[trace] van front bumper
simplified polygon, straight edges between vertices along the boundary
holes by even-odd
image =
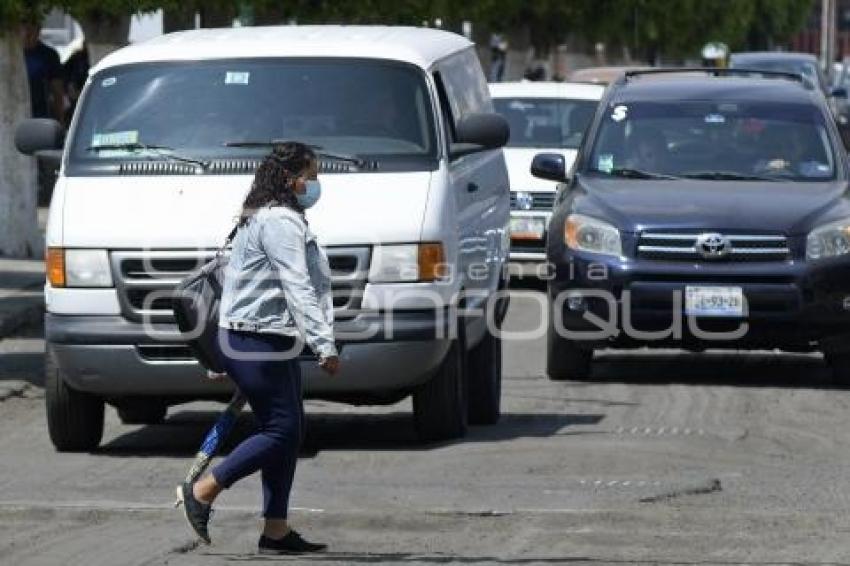
[[[161,323],[146,325],[129,321],[120,316],[59,315],[48,313],[45,317],[46,340],[69,385],[77,389],[106,397],[143,396],[161,396],[191,398],[215,398],[225,396],[233,389],[229,381],[211,381],[205,377],[205,370],[186,353],[185,344],[175,325]],[[305,394],[311,397],[357,395],[378,395],[409,390],[427,380],[445,357],[450,345],[447,317],[443,311],[399,311],[390,316],[380,313],[361,314],[354,318],[337,322],[335,326],[341,351],[341,371],[331,378],[321,371],[314,360],[301,361]]]

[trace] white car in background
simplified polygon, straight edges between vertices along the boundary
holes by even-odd
[[[504,151],[510,179],[511,199],[511,259],[523,261],[544,261],[546,230],[555,199],[556,183],[533,177],[529,171],[533,157],[540,152],[558,152],[564,155],[568,169],[572,166],[585,131],[592,119],[604,91],[604,86],[590,84],[542,82],[491,83],[490,90],[495,110],[507,119],[511,130],[510,139]]]

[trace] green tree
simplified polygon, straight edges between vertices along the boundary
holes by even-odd
[[[583,28],[591,39],[628,46],[649,60],[654,61],[661,55],[674,58],[698,56],[700,47],[709,41],[722,41],[734,50],[746,47],[757,37],[761,44],[753,47],[765,47],[786,41],[804,25],[813,0],[596,0],[584,3],[581,17]]]

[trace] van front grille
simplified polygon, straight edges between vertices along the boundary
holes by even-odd
[[[111,251],[112,270],[123,314],[129,320],[140,322],[173,322],[171,299],[173,289],[184,278],[202,266],[214,256],[215,250],[191,251]],[[366,247],[328,247],[326,251],[330,263],[333,300],[336,319],[342,319],[354,317],[360,309],[369,269],[370,249]]]

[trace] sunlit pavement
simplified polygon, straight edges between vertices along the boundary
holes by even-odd
[[[306,537],[330,542],[331,554],[300,559],[309,563],[442,564],[456,559],[468,563],[815,563],[848,561],[850,462],[850,393],[830,387],[826,365],[818,355],[645,352],[605,352],[596,359],[593,382],[550,382],[544,375],[545,338],[509,342],[505,348],[504,416],[497,427],[473,427],[465,441],[426,446],[416,444],[408,401],[389,407],[353,407],[310,401],[308,438],[300,461],[293,500],[293,523]],[[172,503],[174,485],[182,478],[204,433],[222,406],[206,402],[172,408],[164,425],[142,427],[122,425],[109,409],[103,447],[94,454],[56,454],[46,434],[41,373],[43,344],[37,328],[0,344],[0,394],[0,450],[0,564],[222,564],[269,560],[253,556],[258,527],[259,481],[252,477],[222,495],[211,526],[214,546],[197,546]],[[538,287],[516,291],[506,327],[513,332],[539,326]],[[238,437],[251,433],[252,421],[248,415],[239,424]]]

